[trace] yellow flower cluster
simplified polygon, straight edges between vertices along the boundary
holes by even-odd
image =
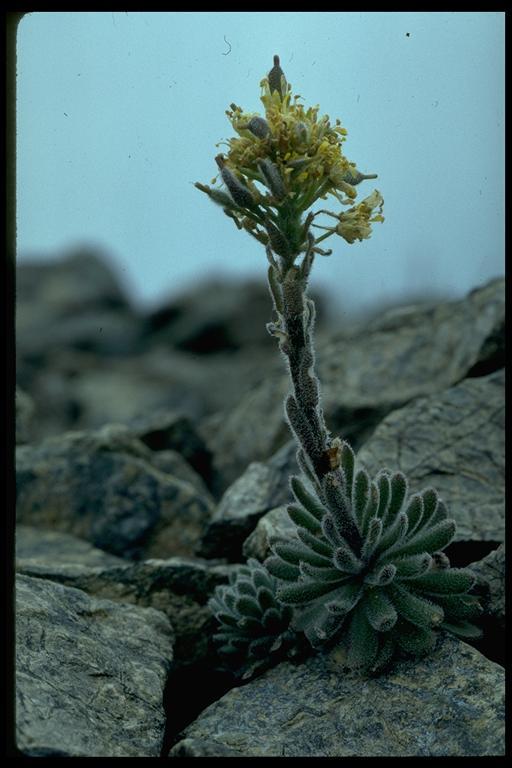
[[[336,233],[350,243],[370,237],[372,222],[383,221],[382,211],[383,199],[378,191],[347,211],[337,214],[330,211],[319,211],[309,214],[307,228],[300,227],[301,217],[317,201],[331,195],[343,206],[352,205],[357,195],[356,186],[361,181],[376,176],[362,174],[343,154],[342,148],[347,132],[338,119],[333,126],[327,115],[319,117],[319,105],[307,108],[301,103],[301,97],[293,94],[279,66],[279,58],[275,55],[273,68],[261,82],[261,100],[264,107],[264,115],[246,112],[234,103],[226,113],[237,135],[227,141],[227,152],[216,157],[221,179],[229,193],[197,183],[199,188],[220,204],[235,223],[265,244],[272,241],[276,229],[295,251],[305,250],[305,237],[309,224],[326,232],[314,240],[316,244]],[[335,226],[324,227],[312,222],[321,212],[339,220]],[[371,215],[377,207],[379,213]]]

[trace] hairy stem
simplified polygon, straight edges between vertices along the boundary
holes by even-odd
[[[291,406],[296,417],[295,424],[292,428],[311,464],[315,474],[320,483],[323,477],[332,469],[329,451],[331,440],[324,421],[320,406],[319,383],[314,371],[313,327],[314,317],[314,303],[306,295],[307,278],[302,275],[299,267],[288,262],[281,271],[279,287],[282,311],[280,315],[280,329],[284,333],[286,341],[281,344],[281,349],[286,357],[293,389],[293,398],[294,402]]]

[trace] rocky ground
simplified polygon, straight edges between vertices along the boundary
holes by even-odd
[[[318,297],[317,360],[327,424],[357,449],[357,461],[373,473],[383,465],[407,473],[413,492],[431,484],[439,490],[457,524],[457,535],[448,552],[452,564],[472,567],[483,606],[483,638],[470,644],[441,634],[435,652],[420,661],[400,661],[378,678],[366,679],[343,672],[335,649],[297,662],[283,662],[243,685],[221,668],[211,640],[216,624],[206,604],[213,591],[247,557],[265,558],[270,536],[287,528],[288,475],[296,470],[295,451],[283,415],[282,399],[288,385],[281,359],[265,329],[272,309],[265,283],[230,284],[207,282],[145,314],[135,311],[107,262],[95,252],[77,251],[58,261],[17,265],[16,517],[16,739],[19,750],[27,756],[478,756],[504,755],[504,280],[496,279],[460,300],[391,308],[358,325],[345,328],[324,319],[322,296]]]

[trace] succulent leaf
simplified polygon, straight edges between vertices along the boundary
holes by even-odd
[[[292,476],[290,483],[292,491],[298,503],[302,505],[317,521],[321,521],[327,510],[323,506],[320,501],[307,490],[302,480],[296,476]]]

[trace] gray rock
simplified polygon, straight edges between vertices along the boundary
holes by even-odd
[[[465,299],[426,306],[411,306],[388,311],[368,324],[348,333],[318,334],[317,349],[317,372],[320,380],[325,414],[329,428],[338,432],[357,449],[382,417],[391,410],[415,398],[441,391],[464,378],[470,372],[477,373],[480,361],[488,366],[497,344],[496,339],[503,336],[504,308],[504,280],[499,278],[472,292]],[[243,398],[230,413],[211,417],[203,424],[202,433],[215,456],[218,469],[231,483],[251,461],[264,461],[291,436],[283,414],[283,400],[290,386],[282,361],[276,355],[276,362],[267,371],[264,380]]]
[[[215,587],[228,581],[229,573],[236,567],[189,558],[172,557],[166,560],[149,560],[140,563],[118,564],[100,563],[94,567],[73,563],[53,563],[49,561],[18,558],[17,572],[31,577],[51,580],[83,591],[97,598],[155,608],[167,616],[173,628],[175,637],[173,670],[178,666],[209,662],[210,668],[217,662],[216,653],[211,643],[212,634],[217,628],[217,623],[207,605]]]
[[[265,324],[271,320],[272,305],[267,285],[262,281],[233,282],[222,279],[213,279],[200,283],[188,292],[163,303],[147,316],[147,334],[158,341],[197,353],[211,353],[226,350],[234,350],[255,345],[271,347]]]
[[[23,525],[17,525],[15,531],[15,543],[16,559],[20,561],[35,561],[41,563],[47,563],[53,567],[58,565],[69,564],[89,567],[123,565],[124,561],[120,558],[94,547],[88,542],[84,540],[63,532],[41,529]]]
[[[253,462],[239,479],[228,488],[222,497],[202,537],[198,553],[205,557],[225,557],[231,560],[240,560],[242,555],[242,546],[244,541],[253,530],[262,516],[275,507],[293,499],[289,484],[290,474],[299,472],[296,461],[296,448],[293,442],[289,442],[272,457],[267,463]]]
[[[504,371],[500,370],[483,378],[467,379],[441,393],[425,398],[420,398],[388,415],[359,453],[357,459],[372,475],[385,465],[393,470],[401,470],[408,478],[413,492],[429,486],[436,488],[447,505],[450,515],[457,523],[456,540],[502,541],[504,534]]]
[[[67,532],[89,541],[99,548],[116,555],[135,559],[189,554],[193,552],[205,523],[210,517],[212,509],[211,502],[188,483],[161,472],[151,464],[152,452],[120,426],[112,425],[95,432],[71,432],[55,438],[49,438],[36,446],[22,446],[17,449],[17,519],[19,523]]]
[[[196,491],[213,502],[210,492],[202,478],[178,452],[173,450],[164,450],[157,452],[152,456],[151,461],[152,466],[164,473],[184,481],[194,487]]]
[[[434,653],[424,659],[398,662],[389,673],[376,678],[363,679],[342,669],[336,648],[328,654],[316,654],[297,667],[286,661],[245,686],[232,690],[205,710],[182,734],[185,739],[172,748],[170,756],[222,755],[227,748],[245,756],[330,757],[479,756],[504,755],[504,669],[487,660],[473,648],[451,637],[442,637]]]
[[[15,434],[16,444],[22,444],[30,442],[32,433],[34,410],[34,404],[32,398],[18,387],[16,387],[15,398]]]
[[[172,757],[229,757],[243,756],[240,751],[232,749],[220,744],[214,742],[194,739],[183,739],[174,747],[171,753]]]
[[[172,629],[167,619],[160,612],[91,598],[81,591],[40,579],[18,576],[16,590],[16,720],[18,749],[26,755],[93,756],[160,756],[165,725],[162,703],[165,683],[172,659]]]
[[[282,505],[271,510],[261,517],[253,531],[244,542],[243,547],[243,554],[246,559],[253,557],[262,562],[267,557],[271,554],[270,547],[270,542],[275,538],[281,538],[288,539],[295,535],[296,527],[288,515],[286,505]]]
[[[17,350],[20,357],[44,357],[54,347],[87,350],[103,355],[113,355],[126,354],[137,347],[141,328],[140,320],[130,305],[128,299],[107,259],[99,253],[88,249],[78,249],[67,254],[63,258],[45,261],[22,261],[17,266],[17,309],[16,316]]]
[[[505,545],[501,544],[498,548],[490,553],[480,561],[473,563],[469,566],[477,578],[476,591],[480,595],[483,608],[486,614],[496,619],[498,626],[501,630],[505,630],[505,613],[506,593],[505,584],[506,570]]]
[[[16,265],[16,278],[17,301],[34,305],[38,303],[47,305],[64,315],[79,312],[86,308],[124,308],[128,306],[128,300],[112,265],[105,255],[94,249],[80,247],[69,251],[58,258],[20,260]]]
[[[191,419],[184,414],[179,412],[159,409],[147,412],[132,420],[128,425],[130,432],[153,451],[158,452],[172,450],[178,452],[195,470],[207,484],[212,484],[212,458],[210,453]]]
[[[179,412],[195,421],[219,410],[231,409],[265,374],[267,368],[260,353],[222,353],[202,357],[164,347],[154,347],[142,353],[115,357],[101,356],[94,353],[50,345],[43,358],[20,359],[17,366],[17,382],[32,398],[36,404],[38,417],[35,426],[35,441],[72,429],[98,428],[112,422],[128,424],[134,419],[145,418],[154,412],[169,411]]]

